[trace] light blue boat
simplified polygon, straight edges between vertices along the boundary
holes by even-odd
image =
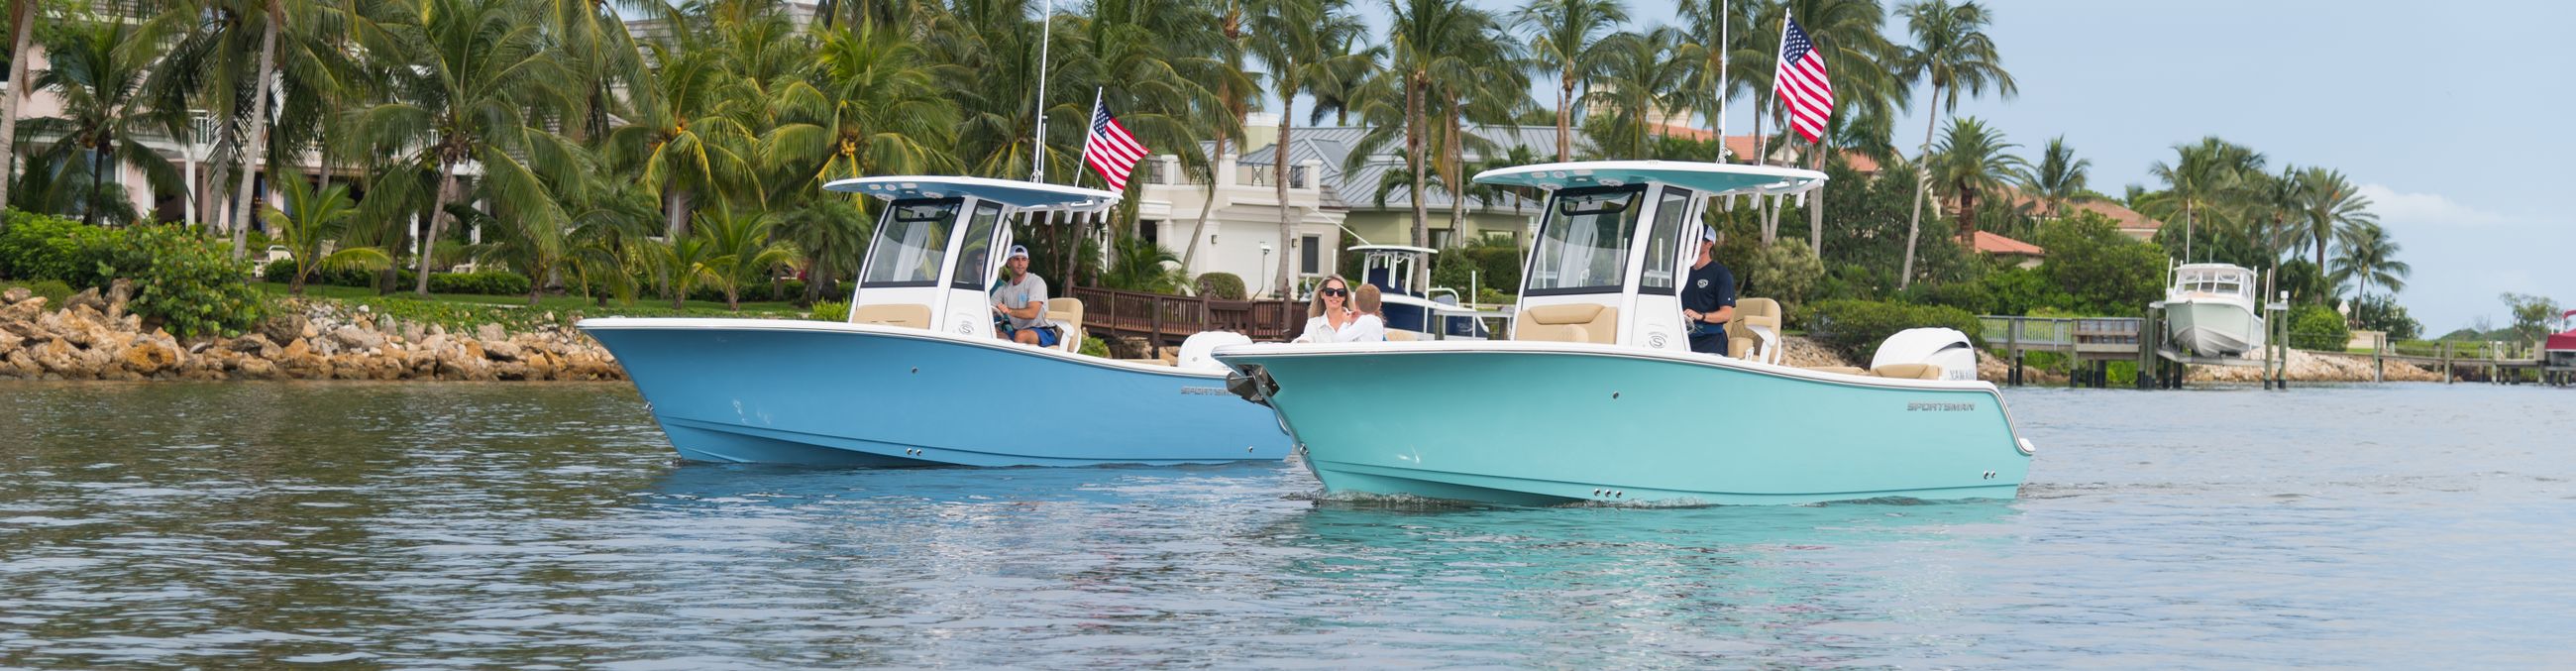
[[[1821,186],[1825,176],[1814,171],[1723,164],[1624,161],[1552,164],[1488,171],[1479,182],[1543,188],[1551,192],[1514,315],[1511,340],[1313,344],[1251,344],[1217,347],[1213,356],[1236,370],[1236,392],[1273,408],[1301,446],[1304,461],[1328,490],[1519,505],[1595,502],[1664,505],[1793,504],[1843,500],[2013,498],[2025,478],[2033,448],[2017,436],[1998,389],[1953,369],[1965,343],[1903,350],[1945,351],[1923,362],[1887,363],[1875,369],[1802,369],[1689,352],[1677,287],[1695,258],[1703,211],[1715,201],[1788,197]]]
[[[864,466],[1056,466],[1208,463],[1285,457],[1290,443],[1273,414],[1227,395],[1220,367],[1189,368],[1079,354],[1081,305],[1069,297],[1049,300],[1048,315],[1068,329],[1065,346],[1045,348],[998,339],[986,290],[1011,242],[1011,217],[1100,210],[1116,202],[1110,192],[1037,183],[957,177],[881,177],[833,182],[827,188],[887,199],[846,323],[785,320],[678,318],[598,318],[578,324],[618,358],[681,457],[702,461]]]

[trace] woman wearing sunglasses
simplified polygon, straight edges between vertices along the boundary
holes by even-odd
[[[1353,298],[1348,284],[1340,275],[1328,275],[1310,299],[1309,318],[1302,334],[1292,342],[1330,343],[1351,342],[1371,342],[1384,340],[1384,324],[1381,318],[1360,312],[1353,308]]]

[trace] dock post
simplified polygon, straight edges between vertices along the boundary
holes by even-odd
[[[2447,340],[2442,340],[2440,344],[2440,353],[2441,363],[2444,375],[2444,381],[2445,385],[2454,383],[2454,373],[2451,360],[2451,343]]]
[[[1147,338],[1149,345],[1149,357],[1156,359],[1160,359],[1160,353],[1162,334],[1162,320],[1164,308],[1163,298],[1156,296],[1150,303],[1152,314],[1150,322],[1149,334]]]
[[[2024,384],[2024,368],[2025,364],[2024,353],[2018,349],[2012,349],[2013,360],[2009,378],[2009,385],[2017,387]]]
[[[2385,352],[2388,345],[2383,341],[2375,343],[2374,352],[2374,383],[2385,383]]]

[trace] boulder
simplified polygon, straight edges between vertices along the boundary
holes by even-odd
[[[40,316],[48,313],[46,306],[48,299],[39,295],[13,301],[4,308],[0,308],[0,323],[23,322],[33,322]]]
[[[524,352],[519,345],[508,340],[485,340],[480,344],[485,358],[500,362],[518,362],[524,358]]]
[[[36,362],[34,353],[27,349],[7,351],[5,356],[0,356],[0,377],[10,377],[20,379],[34,379],[44,374],[44,368]]]
[[[500,324],[487,323],[479,326],[476,331],[477,339],[489,342],[503,341],[509,336]]]
[[[0,305],[11,305],[28,299],[33,296],[32,292],[24,287],[12,287],[0,292]]]
[[[173,342],[166,342],[162,339],[142,338],[125,348],[120,360],[124,369],[139,375],[150,375],[178,368],[181,363],[183,355]]]
[[[382,334],[373,330],[356,326],[343,326],[333,331],[332,337],[349,350],[365,350],[383,346],[386,340]]]
[[[288,343],[302,336],[306,329],[308,320],[301,312],[293,310],[278,310],[270,315],[257,326],[256,331],[271,343]]]
[[[107,293],[104,311],[110,320],[116,320],[124,317],[127,305],[133,296],[133,287],[131,281],[125,278],[118,278],[113,280]]]
[[[234,376],[241,379],[262,380],[277,379],[281,373],[280,369],[271,360],[256,358],[243,358],[238,361],[238,365],[231,369]]]
[[[278,356],[274,358],[274,364],[279,374],[292,378],[305,379],[329,379],[331,375],[331,365],[329,361],[317,353],[307,340],[300,337],[291,341]]]
[[[62,379],[87,379],[78,355],[80,350],[64,340],[56,339],[34,349],[33,359],[43,370],[46,374],[58,376]]]
[[[81,307],[89,307],[94,310],[98,310],[103,314],[108,305],[96,287],[90,287],[66,299],[63,309],[67,311]]]

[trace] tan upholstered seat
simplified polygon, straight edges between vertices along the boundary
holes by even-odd
[[[1618,310],[1612,307],[1590,304],[1562,304],[1534,307],[1521,311],[1514,335],[1514,340],[1615,344]]]
[[[1734,318],[1730,320],[1726,328],[1729,339],[1729,355],[1736,358],[1747,358],[1764,341],[1753,332],[1753,327],[1763,327],[1776,336],[1780,334],[1783,317],[1781,307],[1775,300],[1767,298],[1743,298],[1736,304]]]
[[[1804,367],[1802,370],[1849,375],[1865,375],[1869,372],[1859,367],[1841,366],[1821,366],[1817,367]]]
[[[1943,372],[1941,368],[1932,364],[1914,363],[1896,363],[1870,369],[1869,374],[1878,377],[1896,379],[1909,379],[1936,380],[1941,378]]]
[[[1079,353],[1085,334],[1083,323],[1085,306],[1079,299],[1068,297],[1057,297],[1046,300],[1046,318],[1062,328],[1062,339],[1061,343],[1066,351]]]
[[[852,307],[850,315],[850,323],[894,326],[929,330],[931,324],[931,311],[928,306],[917,304],[872,304]]]
[[[1419,340],[1419,334],[1411,331],[1397,330],[1386,330],[1385,334],[1387,341],[1414,341]]]

